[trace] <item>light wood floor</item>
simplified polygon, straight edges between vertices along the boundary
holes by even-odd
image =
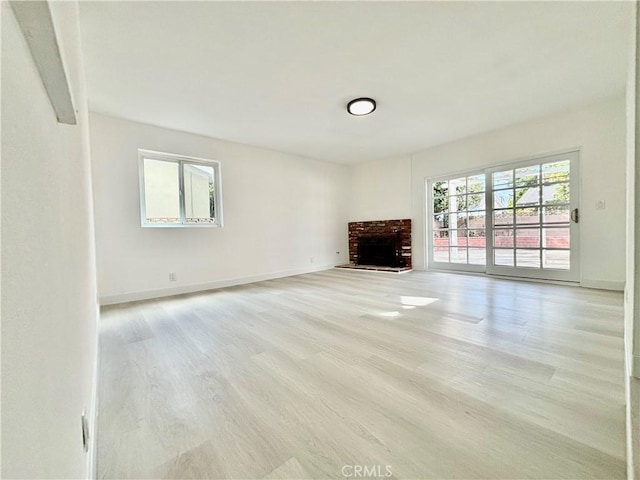
[[[392,478],[625,478],[622,297],[619,293],[452,274],[416,272],[399,275],[337,269],[204,293],[105,308],[102,316],[98,432],[98,476],[106,478],[353,478],[354,466],[368,466],[368,477],[392,472]]]

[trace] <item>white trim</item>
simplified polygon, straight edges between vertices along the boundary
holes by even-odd
[[[241,277],[198,284],[194,284],[162,289],[133,292],[113,295],[101,296],[100,301],[101,306],[111,305],[130,302],[198,292],[246,284],[268,280],[310,273],[332,269],[336,265],[330,264],[312,268],[298,269]]]
[[[29,48],[32,57],[59,123],[73,125],[77,124],[76,112],[67,75],[50,9],[48,2],[36,2],[10,1],[11,7]]]

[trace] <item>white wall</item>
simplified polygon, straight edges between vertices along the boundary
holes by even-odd
[[[97,313],[88,144],[87,113],[79,38],[77,4],[69,2],[51,3],[51,10],[79,122],[77,126],[58,124],[26,43],[8,2],[2,2],[2,368],[2,478],[87,478],[90,458],[82,449],[80,417],[83,408],[91,409],[96,351],[96,325]]]
[[[360,163],[352,166],[351,189],[351,196],[349,214],[349,221],[363,221],[411,218],[411,157],[407,156]]]
[[[356,166],[352,178],[352,190],[357,193],[350,215],[351,220],[373,219],[405,216],[410,212],[413,234],[413,264],[416,269],[426,268],[425,249],[425,179],[508,162],[535,155],[554,152],[580,146],[581,190],[581,269],[583,285],[602,288],[623,289],[625,275],[625,99],[622,93],[579,108],[470,137],[422,151],[406,157],[364,163]],[[595,210],[596,200],[606,200],[606,210]],[[386,179],[390,179],[385,190]]]
[[[348,261],[347,242],[347,220],[349,171],[347,167],[142,124],[91,113],[91,139],[96,228],[98,287],[103,304],[189,291],[321,269]],[[141,228],[140,219],[137,152],[139,148],[221,161],[224,228]],[[169,282],[169,272],[177,273],[177,282]]]

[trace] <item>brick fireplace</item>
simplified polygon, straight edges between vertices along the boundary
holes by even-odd
[[[400,219],[398,220],[388,220],[357,222],[348,223],[349,243],[349,254],[350,266],[382,267],[394,270],[407,270],[412,268],[411,233],[411,219]]]

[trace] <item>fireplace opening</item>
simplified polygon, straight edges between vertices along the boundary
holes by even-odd
[[[365,265],[395,267],[400,267],[404,266],[401,255],[402,251],[401,246],[400,236],[396,234],[394,235],[368,235],[360,236],[358,240],[358,264]]]

